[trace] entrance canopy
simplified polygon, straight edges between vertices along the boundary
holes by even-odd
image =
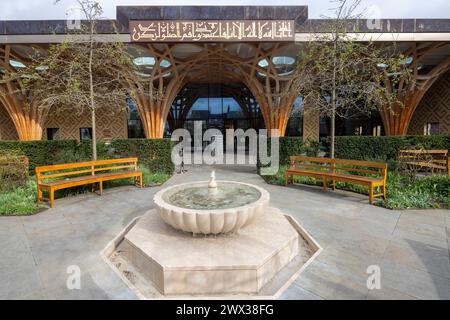
[[[147,80],[147,85],[139,88],[140,95],[135,102],[146,136],[150,138],[163,137],[166,121],[177,122],[177,114],[187,114],[199,95],[199,88],[206,85],[219,87],[223,89],[222,97],[231,97],[241,106],[243,113],[257,110],[267,129],[278,129],[280,134],[284,135],[291,112],[298,98],[288,92],[296,62],[300,44],[311,39],[312,33],[326,33],[323,19],[308,19],[308,7],[302,6],[118,6],[116,20],[102,20],[98,25],[98,41],[118,40],[127,43],[128,50],[134,58],[134,64],[139,68],[138,75]],[[406,96],[399,97],[402,108],[392,114],[381,112],[386,134],[405,134],[413,113],[424,94],[437,79],[450,68],[450,20],[408,19],[385,19],[376,21],[368,20],[348,21],[348,31],[357,41],[378,40],[381,46],[396,41],[415,72],[417,86]],[[58,21],[0,21],[0,72],[20,68],[27,64],[27,56],[35,49],[45,52],[49,44],[71,39],[77,40],[84,36],[71,33],[76,24],[64,20]],[[27,139],[39,138],[43,122],[47,115],[29,111],[19,105],[23,98],[2,99],[2,103],[12,118],[20,137]],[[16,90],[0,86],[3,91],[13,95]],[[250,102],[243,102],[243,96]],[[259,116],[252,116],[255,122]],[[33,123],[32,128],[26,124]]]

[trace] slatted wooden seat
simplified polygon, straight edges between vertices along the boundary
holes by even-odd
[[[448,153],[448,150],[426,150],[420,149],[418,150],[400,150],[398,160],[404,164],[416,169],[428,169],[432,171],[446,171],[450,177],[450,165]]]
[[[54,204],[54,192],[57,190],[90,184],[94,186],[98,182],[100,195],[103,190],[103,182],[117,179],[134,178],[134,185],[139,184],[142,189],[142,172],[138,170],[137,164],[138,158],[125,158],[123,159],[117,159],[93,161],[73,163],[44,166],[35,168],[37,182],[38,202],[43,202],[43,191],[49,191],[49,197],[50,207],[53,208]]]
[[[386,188],[387,164],[383,163],[341,159],[321,158],[298,156],[290,156],[290,167],[286,171],[285,176],[286,186],[289,182],[289,178],[296,176],[307,176],[323,180],[323,190],[326,191],[329,180],[334,191],[336,181],[345,182],[367,186],[369,189],[369,200],[372,205],[374,197],[381,197],[386,198]],[[383,192],[374,195],[374,189],[379,186]]]

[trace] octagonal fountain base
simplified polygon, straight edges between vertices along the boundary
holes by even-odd
[[[289,285],[320,251],[320,247],[302,227],[291,216],[286,216],[278,209],[269,207],[251,224],[235,234],[200,236],[193,237],[191,233],[179,231],[164,223],[155,210],[151,210],[131,224],[103,250],[102,254],[109,264],[136,293],[140,298],[195,297],[224,297],[263,298],[276,296]]]

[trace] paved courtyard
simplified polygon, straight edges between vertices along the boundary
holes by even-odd
[[[319,256],[281,296],[285,299],[450,299],[450,210],[427,210],[393,211],[368,205],[368,197],[341,191],[322,193],[321,188],[305,186],[282,187],[267,185],[256,173],[256,168],[244,166],[215,166],[217,179],[247,182],[265,187],[271,193],[271,204],[294,216],[319,243],[324,249]],[[135,295],[105,263],[99,253],[113,237],[133,219],[153,207],[152,197],[161,187],[148,188],[140,190],[130,186],[107,190],[102,197],[90,194],[56,201],[56,207],[33,216],[19,217],[0,217],[0,299],[137,299]],[[163,186],[196,180],[208,180],[211,167],[190,167],[188,173],[174,176]],[[381,271],[381,290],[368,290],[366,284],[368,275],[365,271],[369,265],[378,265]],[[76,265],[81,269],[81,290],[68,290],[66,286],[67,276],[67,266]]]

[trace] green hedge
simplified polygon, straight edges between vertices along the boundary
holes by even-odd
[[[366,160],[376,160],[388,162],[394,166],[399,150],[420,146],[424,148],[435,149],[450,149],[450,136],[437,135],[435,136],[382,136],[378,137],[370,136],[340,136],[336,137],[335,148],[335,157],[343,159]],[[279,143],[280,151],[280,165],[285,165],[289,164],[289,157],[292,155],[300,155],[317,156],[320,149],[329,154],[330,146],[330,137],[322,138],[320,142],[308,141],[307,143],[303,142],[301,137],[280,137]],[[269,139],[268,148],[270,155],[270,141]],[[260,164],[258,160],[258,168]]]
[[[296,155],[300,155],[317,156],[320,148],[321,147],[319,142],[309,141],[303,141],[301,137],[279,137],[279,160],[280,165],[285,165],[290,164],[290,156]],[[269,156],[271,148],[270,140],[269,138],[267,146]],[[259,165],[259,159],[258,161],[258,167]],[[259,152],[258,155],[259,158]]]
[[[18,154],[23,154],[29,158],[30,171],[33,171],[36,166],[40,166],[60,163],[64,163],[66,159],[73,159],[77,153],[77,148],[78,144],[76,140],[57,140],[53,141],[0,141],[0,151]]]
[[[169,139],[118,139],[111,142],[111,147],[114,154],[121,157],[132,156],[138,157],[140,162],[150,169],[151,172],[162,172],[172,174],[175,168],[173,163],[171,160],[171,152],[173,144]]]
[[[32,172],[36,166],[41,166],[62,163],[67,163],[84,161],[88,161],[92,159],[92,147],[90,141],[79,142],[75,140],[43,140],[41,141],[0,141],[0,152],[5,152],[27,156],[29,160],[29,168]],[[174,166],[171,160],[171,154],[172,144],[170,140],[166,139],[119,139],[113,140],[109,146],[101,141],[97,142],[97,149],[98,159],[116,158],[130,156],[136,156],[151,172],[162,172],[170,174],[174,172]]]
[[[384,161],[396,160],[399,150],[406,149],[413,147],[421,147],[429,149],[450,149],[450,136],[437,135],[435,136],[382,136],[378,137],[368,136],[340,136],[336,137],[335,148],[335,158],[362,160],[378,159]],[[322,144],[329,150],[329,144],[330,140],[329,137],[321,140]]]

